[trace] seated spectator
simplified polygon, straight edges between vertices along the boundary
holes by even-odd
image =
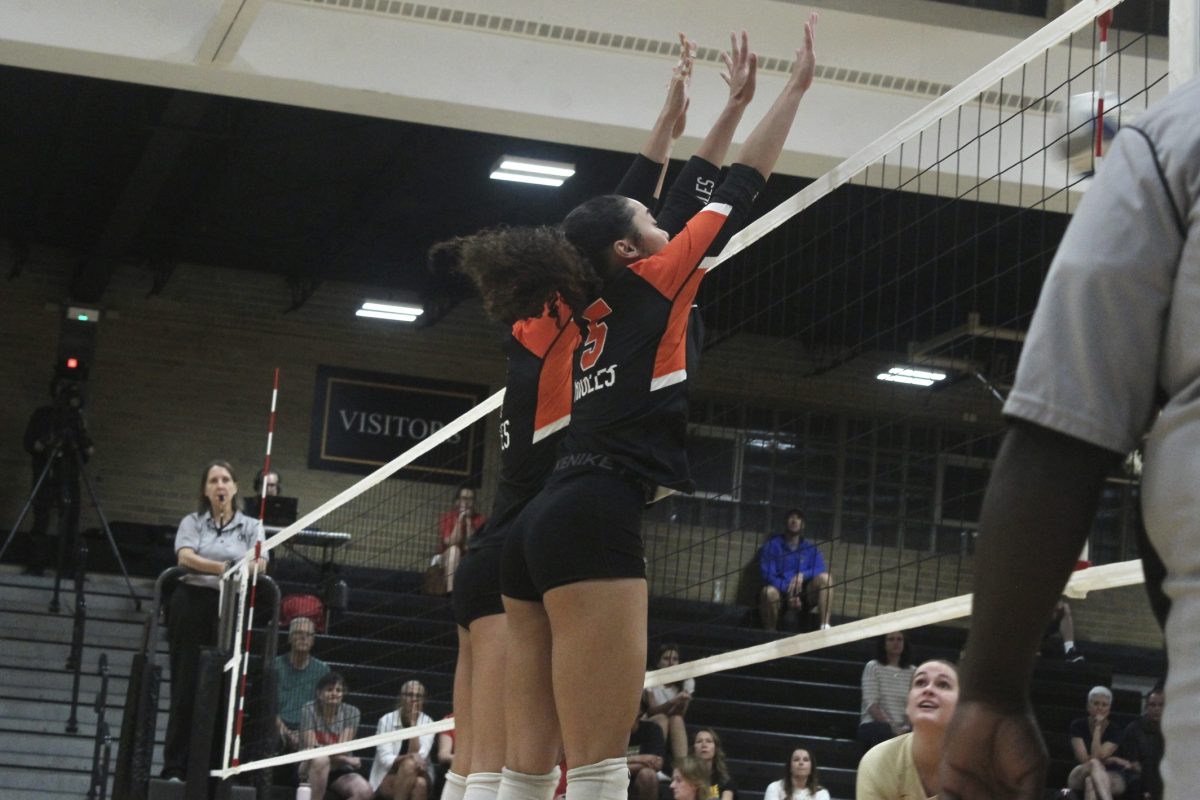
[[[803,748],[795,748],[792,753],[788,763],[784,765],[784,777],[768,786],[764,794],[763,800],[831,800],[829,792],[820,785],[818,767],[810,752]]]
[[[1121,767],[1127,784],[1126,795],[1137,800],[1162,800],[1163,788],[1160,766],[1164,751],[1164,739],[1161,726],[1161,721],[1164,708],[1164,696],[1162,684],[1158,683],[1145,697],[1143,715],[1126,727],[1116,754],[1110,761]]]
[[[692,756],[707,766],[709,771],[710,781],[708,797],[718,800],[735,800],[738,790],[736,782],[730,774],[726,764],[726,759],[719,737],[715,731],[709,728],[701,728],[696,733],[693,740],[693,749]]]
[[[316,696],[316,689],[319,679],[331,671],[326,663],[311,655],[315,640],[315,626],[312,620],[306,617],[297,617],[290,621],[288,632],[289,652],[276,656],[274,663],[277,692],[277,728],[279,732],[281,751],[285,753],[298,751],[301,747],[301,711],[304,705]]]
[[[820,625],[823,630],[830,626],[831,602],[831,579],[820,551],[816,545],[804,539],[805,521],[804,513],[799,508],[788,511],[785,532],[771,537],[762,548],[760,555],[760,569],[764,585],[760,594],[760,613],[763,626],[768,631],[776,630],[780,616],[794,610],[801,614],[807,613],[813,606],[819,607]]]
[[[665,741],[660,727],[654,722],[640,716],[635,718],[631,731],[627,751],[627,760],[630,776],[628,791],[629,800],[655,800],[658,796],[658,772],[662,769],[665,752]],[[644,712],[646,706],[644,697],[642,707]]]
[[[269,472],[264,473],[260,468],[255,476],[253,483],[254,495],[246,499],[244,507],[244,513],[253,518],[259,518],[261,500],[262,496],[279,496],[281,492],[281,481],[279,473],[273,469]]]
[[[681,682],[649,688],[644,691],[643,700],[647,709],[645,713],[649,720],[658,726],[670,748],[673,760],[678,761],[687,755],[689,742],[685,724],[685,715],[694,691],[694,679],[688,678]],[[679,647],[675,644],[664,644],[658,650],[657,669],[678,665],[680,659]]]
[[[1075,792],[1082,793],[1086,800],[1108,800],[1122,796],[1125,790],[1125,782],[1120,766],[1107,763],[1115,753],[1120,740],[1120,733],[1110,719],[1112,692],[1105,687],[1096,685],[1089,693],[1087,705],[1088,717],[1075,719],[1070,726],[1070,738],[1072,749],[1077,765],[1068,776],[1068,788]]]
[[[317,683],[315,699],[305,704],[301,712],[301,749],[306,750],[321,746],[349,741],[356,737],[361,715],[357,708],[343,702],[347,686],[338,672],[327,672]],[[310,784],[312,798],[324,798],[327,790],[343,800],[370,800],[374,794],[372,788],[359,772],[362,760],[351,752],[328,756],[317,756],[299,764],[299,779]]]
[[[1070,606],[1064,598],[1060,598],[1043,635],[1041,653],[1046,656],[1054,654],[1057,649],[1056,637],[1060,637],[1064,660],[1070,662],[1082,662],[1084,658],[1075,647],[1073,618]]]
[[[906,712],[912,731],[880,743],[867,752],[860,762],[857,775],[856,800],[913,800],[938,796],[941,788],[939,773],[946,729],[957,705],[959,690],[957,669],[950,663],[938,659],[921,663],[915,671],[907,700]]]
[[[903,631],[894,631],[878,638],[875,659],[866,664],[862,676],[862,709],[857,738],[865,751],[882,742],[911,730],[906,714],[908,693],[914,671],[907,636]]]
[[[455,507],[440,518],[439,527],[440,534],[439,551],[434,561],[441,564],[444,572],[446,591],[453,592],[453,576],[462,557],[467,551],[469,538],[485,524],[485,516],[475,509],[475,489],[463,485],[456,492],[454,501]]]
[[[708,765],[699,759],[691,757],[686,757],[674,766],[670,787],[674,800],[707,800],[710,789],[711,775]]]
[[[427,800],[432,782],[429,758],[433,746],[435,734],[428,734],[418,737],[378,745],[370,777],[370,784],[384,800]],[[411,680],[403,684],[397,703],[397,708],[380,719],[376,731],[380,734],[431,723],[432,719],[422,711],[426,693],[425,687],[419,681]]]

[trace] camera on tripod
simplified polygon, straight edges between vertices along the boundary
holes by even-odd
[[[48,432],[49,441],[42,442],[49,451],[59,446],[76,450],[86,461],[93,451],[93,443],[87,431],[82,412],[84,405],[87,367],[75,358],[67,358],[57,364],[51,386],[53,412]]]

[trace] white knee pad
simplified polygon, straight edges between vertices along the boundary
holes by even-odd
[[[561,776],[561,770],[557,766],[548,773],[533,775],[514,771],[507,768],[502,769],[498,799],[503,800],[552,800]],[[469,782],[476,777],[472,775]]]
[[[467,786],[467,778],[459,774],[448,770],[445,780],[441,796],[442,800],[462,800]]]
[[[626,800],[629,783],[629,772],[626,758],[618,757],[570,769],[567,774],[567,800]]]
[[[494,772],[476,772],[465,779],[465,793],[461,800],[495,800],[501,783],[501,774]],[[443,790],[443,800],[446,796]]]

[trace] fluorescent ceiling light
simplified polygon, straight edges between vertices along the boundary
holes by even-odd
[[[414,322],[423,312],[423,307],[415,303],[393,302],[385,302],[370,300],[363,302],[361,308],[356,311],[356,316],[390,320],[404,322]]]
[[[416,316],[423,314],[423,307],[417,304],[401,303],[389,303],[374,301],[364,301],[361,307],[364,310]]]
[[[492,179],[555,187],[561,186],[565,180],[575,174],[574,164],[505,155],[501,157],[493,167],[490,175]]]
[[[905,366],[893,366],[887,372],[876,375],[878,380],[901,383],[923,387],[927,387],[944,380],[948,377],[947,373]]]
[[[564,178],[572,177],[575,173],[574,166],[566,163],[512,158],[505,155],[499,165],[500,170],[538,174]]]
[[[540,185],[554,187],[559,187],[565,182],[560,178],[556,178],[505,172],[497,170],[490,174],[491,179]]]
[[[400,314],[381,311],[375,311],[360,308],[356,312],[356,316],[383,319],[404,322],[411,322],[416,321],[417,316],[410,314]]]
[[[933,381],[926,379],[915,378],[887,373],[881,373],[876,376],[878,380],[902,383],[926,387],[931,386]]]

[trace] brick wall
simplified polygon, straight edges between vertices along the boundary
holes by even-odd
[[[281,276],[181,264],[161,294],[150,296],[151,274],[131,265],[117,271],[103,301],[109,316],[97,328],[97,348],[89,384],[89,423],[98,449],[91,466],[108,519],[172,525],[196,503],[200,470],[210,458],[227,458],[238,468],[245,495],[262,457],[273,366],[283,369],[273,461],[283,472],[286,494],[299,497],[304,512],[352,484],[357,476],[305,469],[316,366],[323,364],[500,386],[504,377],[498,326],[487,322],[476,303],[466,303],[429,330],[356,319],[352,309],[375,290],[328,280],[298,312],[283,313],[290,299]],[[793,345],[737,335],[707,352],[696,390],[715,397],[752,398],[758,406],[855,410],[878,415],[883,405],[896,416],[994,428],[997,405],[970,382],[933,395],[887,390],[885,396],[863,397],[861,377],[877,367],[869,353],[847,367],[801,382],[790,377],[807,371],[807,354]],[[19,277],[5,282],[0,298],[0,521],[7,532],[29,490],[29,465],[20,441],[31,410],[47,401],[61,310],[73,262],[63,254],[38,249]],[[717,575],[727,602],[738,596],[738,573],[761,542],[761,532],[714,533],[652,524],[646,530],[648,552],[678,553],[650,565],[655,590],[710,600]],[[403,526],[358,538],[344,556],[349,562],[418,569],[427,561],[437,514],[449,505],[447,487],[391,481],[389,485],[400,501],[422,509]],[[1075,604],[1080,638],[1153,646],[1161,642],[1139,588],[1102,592]],[[847,591],[846,613],[870,613],[867,599],[896,586],[909,595],[930,581],[929,561],[879,578],[854,579],[856,602]],[[830,556],[841,582],[879,569],[879,550],[845,545]],[[954,579],[969,592],[969,565],[942,558],[938,594]],[[489,431],[482,505],[489,504],[497,454]],[[81,521],[85,528],[97,524],[89,509]]]
[[[201,468],[212,458],[226,458],[236,467],[243,496],[251,494],[253,474],[262,463],[274,365],[282,368],[273,462],[282,472],[286,494],[299,497],[304,512],[356,482],[357,475],[306,469],[316,367],[322,364],[482,384],[498,389],[503,379],[503,358],[498,345],[500,328],[486,321],[472,304],[460,308],[439,324],[424,330],[353,317],[353,309],[372,292],[350,284],[327,281],[299,311],[284,314],[289,298],[282,277],[210,267],[179,266],[162,294],[149,298],[150,273],[133,266],[119,269],[103,300],[107,316],[98,326],[96,352],[89,377],[87,419],[97,450],[90,466],[108,519],[173,525],[197,503]],[[50,253],[38,252],[20,278],[7,282],[0,303],[6,336],[0,337],[0,468],[6,478],[0,491],[0,520],[14,520],[29,489],[29,464],[20,441],[31,410],[47,402],[61,312],[56,305],[66,293],[68,263]],[[431,550],[434,520],[449,504],[451,486],[409,485],[409,502],[428,505],[425,550]],[[83,527],[98,524],[93,513],[85,509]],[[404,481],[389,481],[389,490],[404,493]],[[495,461],[494,447],[487,447],[485,462]],[[377,543],[363,558],[379,556]]]

